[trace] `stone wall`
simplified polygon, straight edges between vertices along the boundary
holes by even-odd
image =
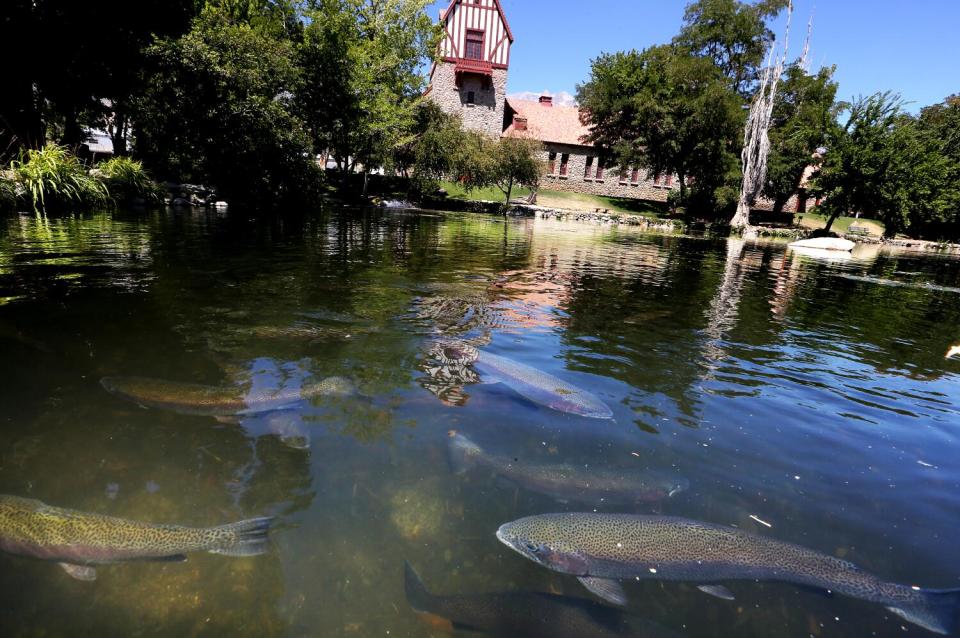
[[[429,97],[446,112],[460,116],[465,128],[480,132],[492,138],[499,138],[503,130],[507,77],[507,69],[494,69],[492,79],[472,74],[464,74],[459,89],[456,82],[455,64],[446,62],[439,62],[433,74]],[[468,98],[471,91],[474,95],[474,103],[470,104]]]
[[[659,202],[666,202],[668,194],[677,185],[669,186],[654,183],[654,179],[641,168],[636,184],[631,181],[632,171],[628,169],[625,184],[621,180],[619,167],[605,167],[602,178],[596,179],[598,158],[591,154],[594,150],[588,147],[547,143],[542,158],[547,163],[551,152],[556,153],[555,168],[552,174],[547,174],[540,184],[544,189]],[[561,162],[563,154],[568,154],[567,175],[561,177]],[[592,155],[593,159],[589,177],[585,176],[587,157]]]
[[[676,177],[672,178],[671,187],[662,182],[658,184],[644,169],[640,169],[637,182],[632,182],[632,169],[627,169],[626,182],[621,180],[619,167],[604,167],[603,178],[597,179],[596,174],[598,159],[592,147],[547,143],[541,158],[547,163],[551,152],[556,153],[555,168],[552,174],[547,174],[541,182],[541,187],[548,190],[583,193],[595,195],[633,199],[657,202],[666,202],[670,191],[678,188]],[[784,214],[803,213],[814,202],[803,202],[795,195],[788,200],[784,208]],[[761,197],[752,208],[757,211],[770,212],[773,208],[773,202]],[[561,162],[563,154],[569,154],[566,177],[560,175]],[[585,176],[587,158],[593,156],[590,177]]]

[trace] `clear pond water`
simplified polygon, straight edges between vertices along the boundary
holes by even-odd
[[[408,560],[437,595],[531,590],[590,598],[574,578],[546,571],[500,544],[493,534],[502,523],[534,513],[596,510],[682,516],[739,527],[848,559],[892,581],[934,587],[960,587],[960,550],[956,541],[960,510],[960,363],[943,357],[960,338],[960,262],[952,258],[865,250],[848,259],[793,253],[780,244],[655,235],[597,225],[452,214],[332,210],[322,215],[268,223],[236,215],[169,213],[97,215],[45,220],[23,215],[0,219],[0,489],[54,505],[157,523],[214,525],[259,515],[276,515],[270,553],[252,559],[196,554],[185,563],[133,563],[101,567],[93,584],[71,579],[54,564],[0,554],[0,633],[5,636],[61,635],[448,636],[449,625],[414,613],[403,594],[403,563]],[[734,603],[708,597],[689,583],[628,583],[629,612],[691,637],[932,636],[873,604],[772,583],[733,583]],[[285,412],[282,422],[306,438],[294,446],[272,418],[251,416],[229,421],[141,407],[103,390],[100,378],[124,374],[226,387],[244,383],[289,384],[338,375],[357,385],[355,396],[314,398]],[[668,498],[624,506],[563,502],[481,470],[455,475],[446,454],[451,429],[518,463],[567,463],[629,473],[662,471],[689,481],[689,488]],[[472,376],[434,367],[426,353],[438,338],[465,340],[479,349],[544,371],[594,394],[612,409],[613,420],[587,419],[538,406],[503,384],[477,384]]]

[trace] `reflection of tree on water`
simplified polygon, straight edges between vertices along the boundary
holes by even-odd
[[[726,259],[723,274],[717,290],[705,314],[708,323],[702,331],[707,340],[703,345],[703,355],[707,362],[707,370],[704,375],[704,379],[711,379],[715,370],[722,360],[726,358],[726,354],[721,344],[725,334],[734,328],[736,324],[744,279],[747,269],[743,258],[746,242],[742,239],[730,237],[727,241]]]

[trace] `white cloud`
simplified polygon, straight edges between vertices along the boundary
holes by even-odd
[[[521,100],[537,101],[541,96],[545,95],[552,96],[555,105],[562,106],[575,106],[577,105],[575,96],[567,92],[563,91],[557,93],[553,93],[548,91],[538,92],[527,91],[508,95],[509,98]]]

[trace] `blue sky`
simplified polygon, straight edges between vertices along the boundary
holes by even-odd
[[[889,89],[901,93],[912,112],[960,91],[960,0],[795,0],[794,29],[791,38],[792,58],[800,55],[809,15],[814,12],[814,29],[811,51],[812,66],[836,65],[842,100]],[[501,0],[516,39],[512,52],[508,91],[512,94],[543,91],[575,93],[575,85],[588,79],[591,59],[604,52],[646,47],[669,41],[679,29],[687,0]],[[431,10],[433,17],[449,4],[449,0],[437,2]]]

